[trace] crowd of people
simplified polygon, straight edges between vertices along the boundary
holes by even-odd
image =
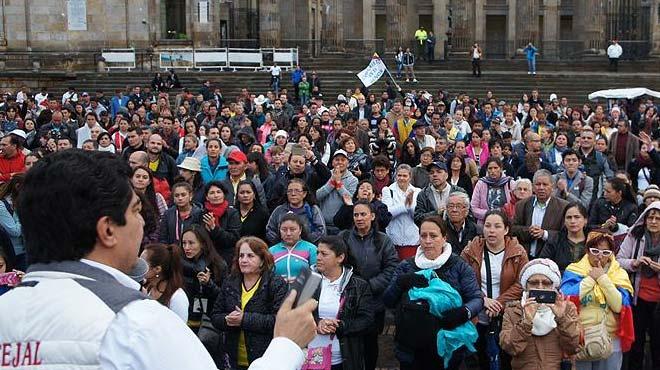
[[[137,85],[108,99],[100,90],[93,96],[70,89],[61,97],[43,90],[34,95],[25,88],[0,100],[0,243],[0,271],[28,282],[43,273],[44,262],[71,259],[95,266],[82,251],[84,243],[115,245],[112,229],[85,219],[132,211],[141,222],[130,224],[140,262],[121,270],[141,284],[144,293],[179,317],[201,341],[218,369],[246,369],[265,354],[272,340],[278,310],[284,304],[291,282],[306,268],[322,275],[322,283],[314,295],[316,334],[304,352],[304,369],[375,369],[388,310],[394,315],[396,355],[402,369],[457,369],[472,356],[482,369],[576,368],[581,369],[620,369],[626,354],[629,369],[641,369],[648,335],[653,366],[660,367],[660,132],[657,103],[650,99],[621,100],[605,105],[570,101],[553,93],[545,101],[537,90],[523,93],[519,101],[500,100],[490,90],[481,98],[461,93],[388,90],[376,93],[360,85],[329,101],[320,91],[320,82],[288,91],[277,73],[273,81],[281,91],[257,95],[246,88],[234,99],[228,99],[209,80],[195,93],[188,88],[175,95],[156,82],[152,88]],[[90,175],[93,183],[49,186],[45,172],[74,174],[90,160],[122,162],[136,200],[112,195],[125,185],[100,168]],[[35,253],[37,242],[51,246],[58,231],[70,239],[77,235],[67,229],[55,230],[38,222],[69,217],[71,208],[82,213],[69,221],[99,235],[82,240],[67,239],[70,250]],[[53,199],[52,214],[39,213],[33,200],[46,195]],[[2,287],[5,298],[26,288],[14,279]],[[539,302],[538,292],[551,292],[552,300]],[[298,66],[299,83],[308,83],[306,73]],[[97,199],[94,208],[77,199]],[[81,151],[110,153],[88,157]]]

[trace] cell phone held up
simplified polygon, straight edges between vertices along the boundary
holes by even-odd
[[[557,296],[557,291],[545,290],[529,290],[528,298],[535,298],[536,303],[555,304]]]
[[[297,291],[296,298],[294,302],[293,307],[297,307],[313,297],[320,284],[322,279],[321,275],[306,268],[301,271],[300,273],[291,284],[290,288]]]
[[[20,278],[19,278],[17,273],[15,272],[7,272],[9,273],[4,273],[0,274],[0,286],[15,286],[19,284],[20,282]]]

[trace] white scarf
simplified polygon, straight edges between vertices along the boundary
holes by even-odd
[[[532,321],[532,334],[535,336],[543,336],[547,334],[556,328],[557,324],[555,320],[555,315],[549,306],[544,304],[540,304],[534,317]],[[523,292],[521,303],[523,310],[523,315],[525,315],[524,311],[524,307],[527,295],[527,292]]]
[[[433,260],[428,259],[424,254],[422,246],[418,246],[415,258],[415,264],[421,269],[437,269],[443,266],[447,261],[451,255],[452,251],[451,245],[449,243],[445,243],[442,253],[438,257]]]

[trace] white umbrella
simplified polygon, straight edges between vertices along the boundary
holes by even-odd
[[[660,98],[660,92],[659,92],[645,88],[628,88],[624,89],[616,89],[600,90],[592,93],[588,95],[588,100],[594,100],[598,98],[611,99],[633,99],[640,96],[645,95],[654,96],[652,97]]]

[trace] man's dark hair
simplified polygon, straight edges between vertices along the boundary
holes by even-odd
[[[384,167],[388,169],[392,168],[391,167],[391,163],[388,157],[387,157],[383,155],[379,155],[373,158],[373,168],[380,167]]]
[[[142,129],[140,127],[136,126],[129,126],[127,132],[135,132],[139,135],[142,135]]]
[[[580,158],[580,157],[578,153],[574,150],[571,148],[567,148],[562,154],[562,161],[565,160],[566,157],[570,155],[575,155],[579,160]]]
[[[99,120],[98,117],[95,112],[91,111],[85,114],[85,118],[87,118],[89,116],[93,116],[97,121]]]
[[[71,149],[48,156],[38,161],[27,174],[18,201],[20,205],[19,218],[23,227],[24,243],[30,263],[46,263],[58,261],[78,260],[86,256],[93,250],[97,237],[97,221],[106,215],[115,223],[121,226],[126,224],[125,213],[130,203],[133,193],[129,180],[130,168],[121,158],[111,153],[94,151],[88,152],[77,149]]]

